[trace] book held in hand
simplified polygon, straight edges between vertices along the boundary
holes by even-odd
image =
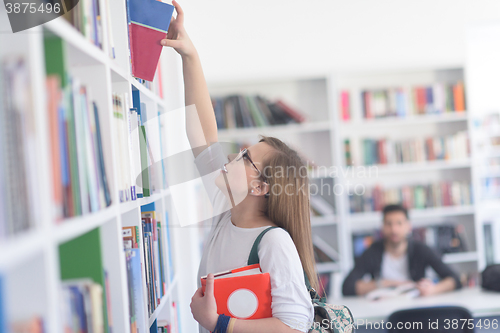
[[[154,0],[127,0],[127,12],[132,73],[135,77],[149,81],[153,81],[155,73],[159,60],[162,48],[160,41],[166,37],[171,18],[173,13],[174,7],[169,4]]]
[[[214,274],[214,294],[217,305],[217,313],[222,314],[240,319],[258,319],[272,317],[271,302],[271,292],[270,275],[261,271],[259,263],[231,270]],[[202,291],[205,292],[207,275],[201,278]]]

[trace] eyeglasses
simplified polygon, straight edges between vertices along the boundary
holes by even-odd
[[[248,150],[249,149],[245,148],[241,150],[235,158],[236,161],[240,161],[243,157],[244,158],[249,161],[254,168],[259,174],[259,176],[262,180],[262,181],[267,183],[266,180],[259,169],[257,167],[250,157],[249,154]]]

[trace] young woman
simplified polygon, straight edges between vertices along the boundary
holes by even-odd
[[[213,292],[213,273],[239,267],[246,266],[251,248],[256,238],[262,231],[271,226],[280,226],[266,233],[261,242],[258,251],[262,271],[271,273],[272,318],[252,320],[231,319],[230,327],[234,333],[266,332],[306,332],[313,319],[313,308],[304,277],[305,272],[313,288],[317,289],[318,281],[315,271],[310,221],[308,180],[305,166],[296,152],[276,138],[264,137],[258,143],[239,153],[226,157],[218,140],[215,116],[198,54],[183,26],[184,13],[178,3],[174,0],[177,16],[172,19],[166,39],[162,40],[162,45],[174,48],[182,57],[186,106],[196,105],[195,120],[186,115],[188,136],[195,156],[195,162],[201,175],[208,175],[202,179],[207,192],[218,215],[212,219],[213,225],[203,255],[198,274],[198,287],[201,276],[208,275],[205,295],[199,288],[192,298],[191,307],[194,318],[200,325],[200,332],[214,331],[219,317]],[[198,126],[189,126],[197,121]]]

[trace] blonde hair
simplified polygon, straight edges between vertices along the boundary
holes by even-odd
[[[263,142],[274,148],[275,152],[267,160],[263,162],[263,174],[269,186],[269,195],[267,203],[267,214],[270,220],[280,227],[284,228],[290,235],[296,247],[304,270],[312,287],[318,291],[318,287],[319,283],[315,268],[315,264],[311,231],[310,212],[309,189],[309,183],[306,166],[296,151],[277,138],[265,136],[261,136],[259,142]]]

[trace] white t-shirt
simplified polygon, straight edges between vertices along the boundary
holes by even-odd
[[[388,252],[384,251],[382,261],[381,274],[380,278],[389,280],[406,281],[411,280],[409,272],[409,268],[408,257],[406,254],[396,258],[391,255]]]
[[[198,273],[197,282],[200,287],[200,277],[209,274],[246,266],[252,245],[259,234],[269,226],[254,228],[243,228],[235,226],[231,221],[231,212],[221,207],[229,208],[227,199],[214,182],[220,172],[212,172],[218,170],[227,159],[219,143],[215,143],[196,156],[195,162],[203,180],[204,185],[215,211],[222,213],[212,219],[212,227],[205,246]],[[261,241],[258,250],[261,268],[263,272],[269,272],[271,280],[272,315],[291,327],[306,333],[313,319],[314,310],[305,284],[303,268],[296,248],[288,232],[280,228],[276,228],[267,232]],[[200,326],[200,332],[205,333],[209,331]]]

